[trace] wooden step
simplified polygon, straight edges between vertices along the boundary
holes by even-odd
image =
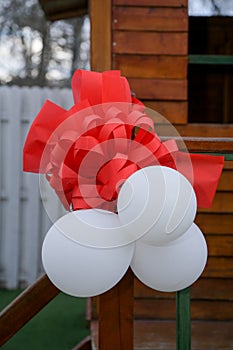
[[[176,350],[176,326],[175,321],[160,321],[138,320],[134,322],[134,350]],[[233,322],[196,321],[193,321],[191,326],[192,342],[192,350],[233,350]],[[91,321],[92,346],[93,350],[98,350],[98,321]]]

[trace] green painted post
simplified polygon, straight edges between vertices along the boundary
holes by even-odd
[[[187,288],[177,292],[176,295],[176,349],[179,350],[190,350],[191,348],[191,328],[190,307],[190,289],[189,287]]]

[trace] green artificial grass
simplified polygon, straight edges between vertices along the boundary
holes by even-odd
[[[86,325],[85,314],[86,300],[82,298],[76,298],[61,293],[45,307],[15,335],[6,343],[1,348],[1,350],[30,350],[70,350],[89,334],[89,330]],[[0,290],[0,311],[13,300],[20,292],[19,290],[15,291]]]

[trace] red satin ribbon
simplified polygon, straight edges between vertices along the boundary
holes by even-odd
[[[145,108],[141,102],[131,97],[130,90],[127,80],[120,76],[120,71],[114,71],[99,73],[77,70],[72,80],[72,87],[75,104],[70,110],[66,111],[51,102],[47,101],[32,124],[24,146],[24,170],[34,172],[45,173],[48,180],[67,209],[101,208],[114,211],[119,189],[123,182],[132,174],[139,169],[151,165],[159,164],[176,169],[185,175],[193,185],[196,193],[199,206],[206,207],[211,206],[223,166],[223,157],[217,157],[202,155],[192,155],[177,151],[177,146],[174,140],[162,143],[155,132],[153,122],[144,112]],[[191,160],[192,174],[189,164]]]

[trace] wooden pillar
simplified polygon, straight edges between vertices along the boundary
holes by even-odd
[[[121,281],[113,288],[99,297],[99,350],[107,350],[111,349],[118,350],[133,350],[133,281],[134,277],[130,268]]]
[[[112,48],[111,27],[112,16],[111,14],[112,8],[112,4],[111,0],[103,0],[99,1],[95,0],[90,0],[90,11],[91,33],[91,70],[101,72],[106,70],[110,70],[112,65],[111,61],[112,57],[111,48]]]
[[[133,274],[130,268],[127,273],[119,283],[109,291],[99,296],[99,311],[98,350],[107,350],[111,349],[118,350],[133,350],[133,303],[134,299],[133,290]],[[112,0],[101,0],[103,1],[90,0],[91,41],[91,70],[101,72],[112,68]]]

